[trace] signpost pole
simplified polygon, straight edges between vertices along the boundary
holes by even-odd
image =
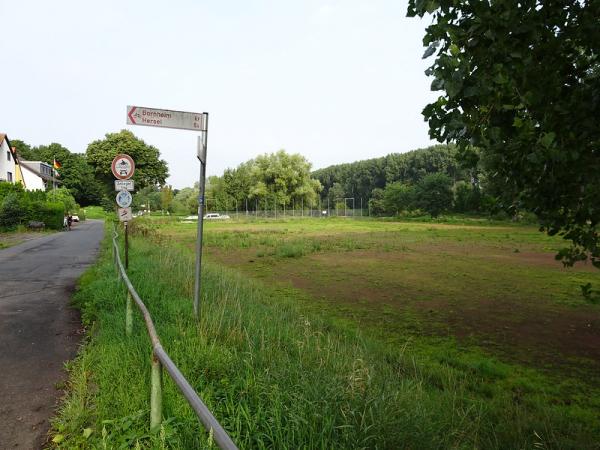
[[[126,271],[128,270],[129,262],[129,252],[128,231],[128,222],[126,221],[124,222],[125,240],[125,267]]]
[[[196,249],[195,279],[194,300],[194,312],[196,319],[200,318],[201,273],[202,251],[203,223],[205,196],[206,157],[207,149],[208,113],[203,113],[204,117],[204,129],[198,139],[198,156],[200,160],[199,192],[198,201],[198,223]]]

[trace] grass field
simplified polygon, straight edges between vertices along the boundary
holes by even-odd
[[[149,307],[165,347],[241,448],[528,448],[577,449],[600,448],[599,306],[585,304],[579,293],[579,284],[597,281],[599,275],[590,268],[564,269],[553,260],[553,252],[563,244],[528,227],[468,220],[451,224],[332,219],[256,222],[206,222],[205,229],[206,260],[202,320],[197,326],[190,316],[195,225],[154,218],[136,223],[131,255],[131,278]],[[211,445],[171,383],[165,380],[165,427],[157,436],[147,433],[149,344],[138,320],[133,338],[125,340],[123,329],[123,289],[118,286],[108,255],[84,279],[77,300],[92,331],[79,359],[71,366],[71,392],[53,426],[63,448],[114,448],[138,445],[143,448],[203,448]]]
[[[545,236],[535,228],[503,224],[488,225],[485,221],[466,221],[462,224],[406,223],[367,220],[313,219],[259,223],[207,222],[205,244],[208,259],[240,270],[252,277],[308,300],[316,308],[354,321],[387,339],[403,341],[407,336],[453,337],[465,344],[480,347],[493,354],[531,366],[564,370],[568,373],[587,372],[587,376],[598,376],[600,367],[600,307],[584,303],[579,285],[600,282],[600,272],[589,265],[565,269],[553,256],[563,244],[561,240]],[[196,225],[170,222],[161,226],[161,233],[193,249]]]

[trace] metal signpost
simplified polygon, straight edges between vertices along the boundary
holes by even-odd
[[[120,221],[124,222],[125,236],[125,268],[128,269],[129,256],[128,227],[128,222],[132,220],[132,214],[130,206],[132,202],[132,196],[129,190],[133,191],[133,181],[129,180],[133,175],[135,171],[135,165],[134,161],[129,155],[123,154],[119,154],[112,160],[111,169],[113,174],[117,180],[115,180],[115,188],[118,192],[116,196],[116,202],[119,207],[118,212],[118,217]]]
[[[203,219],[205,196],[205,187],[206,165],[208,120],[208,113],[199,113],[159,109],[127,105],[127,124],[136,125],[197,131],[201,132],[198,142],[197,156],[200,162],[198,209],[198,223],[196,247],[195,281],[194,296],[194,311],[196,318],[199,318],[200,310],[201,275],[202,251]]]

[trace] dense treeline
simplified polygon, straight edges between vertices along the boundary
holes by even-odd
[[[394,153],[383,157],[332,166],[310,172],[310,163],[300,155],[291,155],[282,150],[276,153],[261,155],[232,169],[227,169],[221,177],[209,177],[206,197],[207,207],[214,206],[218,209],[265,209],[297,207],[317,208],[319,204],[324,208],[326,204],[331,208],[368,208],[371,215],[395,215],[408,213],[438,215],[445,211],[466,212],[489,211],[493,203],[490,195],[484,194],[483,185],[485,177],[481,168],[466,169],[459,163],[456,147],[451,145],[437,145],[400,154]],[[194,187],[175,191],[171,209],[182,212],[194,212],[197,207],[198,188]],[[158,205],[160,200],[157,192],[154,203]]]
[[[321,195],[322,199],[336,204],[345,202],[344,198],[353,198],[362,202],[367,201],[371,215],[395,215],[405,213],[427,213],[435,217],[444,211],[467,212],[474,213],[493,210],[492,196],[483,193],[485,177],[481,168],[466,169],[460,164],[455,145],[436,145],[401,154],[395,153],[382,157],[345,164],[336,165],[315,171],[311,174],[324,186]],[[486,186],[486,190],[493,191],[493,186]]]
[[[412,185],[420,181],[425,175],[433,173],[443,173],[447,175],[455,182],[462,180],[470,182],[470,176],[467,171],[461,168],[456,158],[456,148],[451,145],[437,145],[428,148],[415,150],[400,154],[393,153],[383,157],[332,166],[314,171],[311,175],[319,181],[323,187],[321,197],[327,199],[350,197],[368,199],[372,198],[373,190],[377,188],[382,189],[388,184],[398,182]]]

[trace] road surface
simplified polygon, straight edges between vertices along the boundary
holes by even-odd
[[[64,361],[74,358],[81,338],[81,326],[78,313],[68,306],[78,278],[86,268],[95,261],[103,234],[103,222],[91,220],[75,224],[70,232],[62,232],[44,236],[0,251],[0,449],[40,449],[46,440],[49,423],[66,377],[63,367]]]

